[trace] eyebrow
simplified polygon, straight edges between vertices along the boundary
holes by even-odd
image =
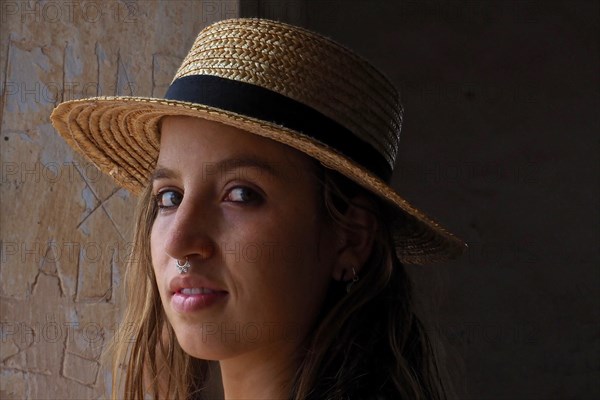
[[[237,169],[244,168],[257,168],[277,178],[281,178],[280,168],[276,168],[277,164],[254,157],[245,156],[243,157],[236,157],[224,159],[216,162],[207,162],[202,164],[202,175],[203,179],[210,175],[229,173]],[[172,169],[158,165],[150,178],[151,182],[162,179],[175,179],[180,178],[180,173]]]
[[[150,178],[150,182],[153,182],[157,180],[163,179],[178,178],[179,176],[180,175],[173,170],[165,167],[157,166],[155,170],[152,174]]]

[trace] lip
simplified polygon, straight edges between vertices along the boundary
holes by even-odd
[[[170,281],[169,288],[171,295],[171,305],[175,312],[186,313],[198,311],[209,307],[222,300],[227,297],[228,293],[217,285],[202,277],[188,275],[183,277],[179,276],[174,278]],[[186,288],[200,288],[209,289],[212,293],[190,294],[185,294],[180,291]]]

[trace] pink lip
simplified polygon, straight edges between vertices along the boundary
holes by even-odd
[[[219,301],[224,299],[228,295],[227,291],[221,289],[209,281],[201,277],[187,275],[185,276],[178,276],[172,279],[169,286],[171,293],[171,304],[175,312],[184,313],[195,312],[209,307]],[[210,289],[213,293],[189,294],[181,293],[184,288],[201,288]]]
[[[171,302],[172,306],[175,311],[181,313],[185,313],[197,311],[209,307],[226,296],[228,292],[219,292],[203,294],[186,295],[178,292],[172,295]]]

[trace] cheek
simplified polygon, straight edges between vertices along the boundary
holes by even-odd
[[[150,251],[153,268],[155,264],[156,266],[155,260],[157,259],[158,253],[157,248],[158,250],[158,242],[155,227],[153,226],[151,230],[150,237]]]
[[[150,252],[152,265],[156,278],[160,280],[160,278],[164,269],[165,259],[165,252],[161,249],[163,248],[161,235],[160,234],[160,228],[156,224],[151,228],[150,239]]]
[[[168,274],[167,274],[169,267],[175,268],[175,264],[170,264],[170,260],[165,251],[164,250],[164,237],[160,234],[161,230],[159,224],[154,224],[151,230],[150,237],[150,247],[151,265],[154,272],[155,284],[157,286],[162,304],[167,304],[169,294],[165,283],[168,279]]]
[[[287,231],[287,237],[281,232],[280,238],[286,237],[276,258],[275,262],[270,262],[270,271],[265,271],[264,281],[271,281],[272,286],[277,287],[276,291],[282,296],[283,301],[279,299],[280,304],[291,302],[295,308],[309,310],[318,307],[331,279],[334,262],[335,247],[326,238],[326,232],[309,225],[301,229],[295,229],[291,235]]]

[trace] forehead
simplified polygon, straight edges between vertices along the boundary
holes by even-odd
[[[166,166],[177,169],[188,170],[192,167],[198,167],[200,163],[207,169],[218,165],[229,168],[244,167],[262,167],[276,173],[287,175],[294,174],[304,174],[309,171],[314,171],[317,162],[307,155],[286,145],[237,128],[220,123],[204,119],[184,116],[171,116],[161,119],[161,128],[160,149],[157,167]]]

